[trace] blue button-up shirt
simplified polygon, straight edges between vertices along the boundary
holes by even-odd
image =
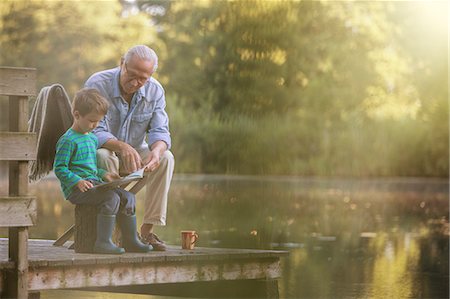
[[[171,141],[169,129],[169,122],[165,107],[166,106],[164,89],[158,81],[152,77],[137,91],[133,95],[130,105],[123,99],[120,93],[119,85],[120,67],[103,71],[94,74],[85,82],[85,87],[95,88],[110,102],[110,106],[106,116],[104,118],[93,132],[97,136],[99,143],[99,147],[109,140],[113,139],[122,141],[127,143],[134,147],[137,151],[141,151],[150,146],[157,141],[164,141],[170,149]]]

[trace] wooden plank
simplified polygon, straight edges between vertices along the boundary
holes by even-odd
[[[280,257],[286,255],[288,252],[276,251],[209,248],[197,248],[192,251],[180,250],[178,246],[169,246],[167,252],[133,253],[128,253],[118,256],[95,254],[78,254],[63,247],[52,246],[53,240],[29,240],[29,281],[28,285],[29,291],[35,291],[47,289],[74,288],[103,287],[155,284],[197,282],[248,280],[261,279],[272,280],[281,277],[281,268]],[[7,262],[7,257],[3,253],[8,243],[6,239],[0,238],[0,262]],[[209,256],[219,255],[223,259],[209,259]],[[263,253],[270,253],[269,257]],[[186,258],[172,258],[175,256]]]
[[[0,68],[0,94],[9,95],[9,130],[17,133],[5,133],[0,136],[0,159],[9,160],[9,195],[17,196],[4,198],[0,202],[0,226],[9,227],[8,257],[16,266],[6,273],[6,297],[21,298],[28,298],[28,227],[35,224],[37,216],[36,199],[29,197],[20,197],[28,194],[28,160],[36,158],[36,137],[26,133],[28,117],[28,96],[36,94],[36,69]]]
[[[0,200],[0,227],[13,227],[32,226],[36,224],[37,214],[37,207],[36,198],[32,197],[2,197]]]
[[[65,231],[63,235],[56,240],[53,244],[53,246],[63,246],[65,242],[69,240],[72,236],[74,234],[75,226],[76,225],[72,225],[69,229]]]
[[[28,105],[29,101],[28,97],[24,96],[9,96],[9,131],[14,132],[28,132]]]
[[[28,161],[9,161],[9,196],[19,196],[28,194]]]
[[[256,259],[261,260],[273,260],[288,255],[288,251],[284,251],[241,249],[234,249],[214,248],[196,247],[193,251],[185,250],[181,250],[179,246],[168,245],[168,251],[160,252],[155,251],[147,253],[127,253],[117,256],[105,254],[78,254],[71,250],[66,249],[72,241],[67,242],[64,247],[58,247],[52,246],[53,240],[30,239],[29,254],[30,266],[39,266],[35,265],[36,261],[48,261],[50,267],[52,261],[71,260],[74,265],[79,262],[83,264],[103,264],[120,263],[126,260],[127,263],[155,263],[168,262],[172,256],[180,256],[179,261],[184,262],[195,262],[202,263],[219,264],[224,261],[231,260],[238,262],[242,260]],[[8,239],[4,238],[0,238],[0,261],[7,261],[7,255]],[[134,257],[142,257],[142,262],[138,259],[134,259]],[[239,255],[246,256],[248,258],[239,258]],[[265,255],[266,251],[270,253],[270,256]],[[213,258],[215,256],[219,257],[217,259]]]
[[[242,260],[238,261],[227,261],[220,265],[213,262],[206,263],[190,262],[173,262],[121,264],[120,263],[107,265],[83,266],[37,267],[30,267],[29,274],[29,283],[28,287],[30,291],[35,291],[49,289],[72,288],[101,287],[169,283],[178,283],[202,281],[246,279],[275,279],[281,277],[281,268],[279,260],[262,260],[258,261],[252,260]]]
[[[136,194],[145,186],[148,180],[145,176],[144,178],[140,180],[134,185],[130,188],[129,192]]]
[[[0,261],[0,269],[14,269],[15,267],[15,263],[11,261],[7,260],[9,261]],[[0,270],[0,274],[1,276],[1,272]]]
[[[0,95],[4,95],[11,96],[9,95],[26,96],[32,96],[36,95],[36,86],[37,70],[33,68],[26,68],[4,67],[0,67]]]
[[[37,138],[35,133],[17,132],[0,132],[0,160],[19,161],[23,161],[36,160],[36,146]]]

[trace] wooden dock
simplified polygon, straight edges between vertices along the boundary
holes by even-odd
[[[53,240],[44,240],[30,239],[28,243],[28,292],[35,292],[53,289],[78,289],[155,294],[218,297],[255,297],[278,298],[277,279],[281,277],[280,258],[288,254],[284,251],[253,250],[241,249],[196,248],[192,250],[183,250],[179,247],[170,246],[167,252],[127,253],[120,255],[90,254],[77,253],[68,249],[70,242],[64,247],[53,246]],[[8,239],[0,239],[0,292],[5,290],[5,279],[7,271],[15,268],[14,262],[8,260]],[[190,283],[197,283],[201,288],[196,290],[196,294],[189,293],[181,287]],[[225,291],[221,288],[220,294],[211,294],[219,290],[220,285],[226,286]],[[254,290],[244,290],[243,286],[250,286]]]
[[[197,297],[242,298],[246,297],[261,298],[278,298],[277,278],[281,277],[280,258],[288,252],[236,249],[198,248],[194,250],[183,250],[179,247],[170,247],[167,252],[127,253],[120,255],[84,254],[67,249],[71,244],[66,247],[53,246],[54,240],[28,240],[28,227],[36,224],[37,212],[36,197],[28,195],[28,161],[36,160],[36,134],[28,132],[28,115],[29,97],[36,95],[36,69],[24,68],[0,67],[0,95],[9,97],[9,127],[7,132],[0,132],[0,161],[8,161],[8,196],[0,196],[0,227],[7,227],[9,238],[0,239],[0,298],[20,298],[39,297],[39,292],[43,290],[70,289],[167,295],[172,296]]]

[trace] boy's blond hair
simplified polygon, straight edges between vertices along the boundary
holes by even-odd
[[[101,115],[106,115],[107,111],[108,111],[109,105],[108,101],[102,96],[98,90],[91,88],[83,88],[76,93],[72,104],[72,112],[78,111],[82,117],[92,112],[95,112]]]

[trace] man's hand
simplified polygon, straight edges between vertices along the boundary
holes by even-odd
[[[93,185],[90,181],[84,180],[79,180],[76,185],[78,189],[82,192],[86,192],[87,191],[91,188],[93,187]]]
[[[143,165],[141,166],[145,167],[144,171],[147,172],[151,172],[155,170],[159,167],[160,162],[160,158],[159,151],[150,151],[150,152],[147,158],[143,161]]]
[[[103,179],[107,182],[111,182],[113,181],[121,178],[118,174],[109,172],[107,172],[103,177]]]
[[[160,158],[167,149],[167,144],[163,141],[156,141],[156,142],[152,144],[150,153],[149,154],[147,158],[142,163],[142,167],[145,167],[144,171],[149,172],[151,172],[155,170],[159,167],[160,163]]]
[[[124,168],[123,171],[128,174],[136,171],[141,167],[142,163],[141,157],[140,156],[138,152],[131,146],[125,143],[122,143],[119,153],[121,157]]]

